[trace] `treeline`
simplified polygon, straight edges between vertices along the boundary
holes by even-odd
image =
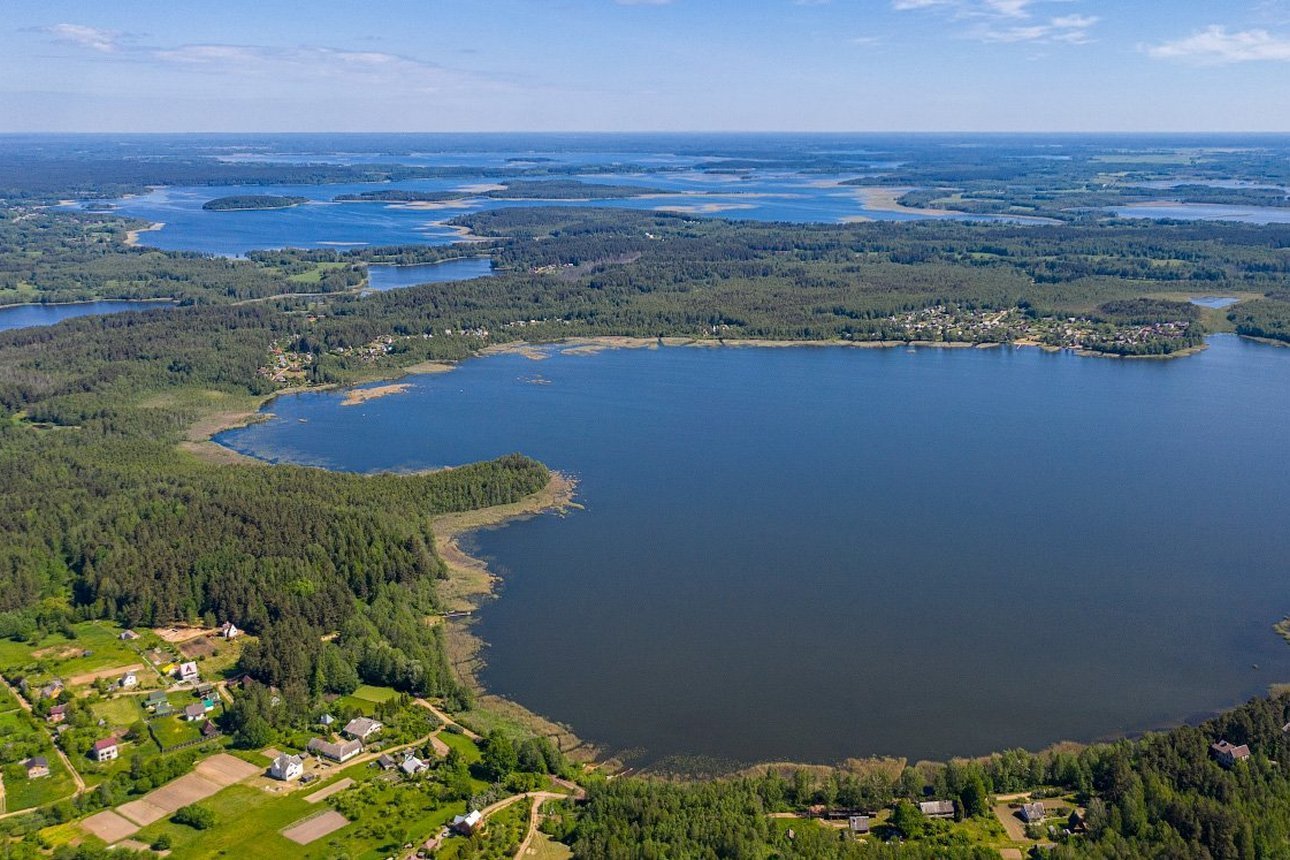
[[[926,820],[907,804],[928,797],[953,800],[958,819],[991,816],[988,795],[1008,792],[1073,793],[1086,811],[1083,831],[1063,837],[1047,856],[1058,858],[1182,858],[1234,860],[1284,856],[1290,833],[1290,764],[1290,742],[1282,728],[1290,717],[1290,697],[1261,698],[1196,727],[1183,727],[1134,740],[1037,754],[1013,751],[979,760],[894,769],[874,768],[858,773],[772,770],[748,777],[692,783],[626,778],[601,783],[591,789],[584,809],[569,812],[555,829],[580,857],[619,858],[678,857],[784,858],[975,857],[998,856],[975,845],[961,829]],[[812,806],[872,812],[894,804],[897,812],[863,844],[831,830],[798,825],[793,838],[770,817],[771,813],[802,811]],[[1220,739],[1249,745],[1254,756],[1227,769],[1215,761],[1208,746]]]
[[[308,202],[308,197],[254,194],[252,195],[233,195],[216,198],[207,201],[202,205],[203,210],[214,211],[265,210],[288,208]]]
[[[318,271],[316,279],[299,280],[291,277],[315,272],[316,267],[305,259],[283,260],[276,266],[255,265],[251,262],[186,252],[166,252],[124,246],[126,230],[146,226],[108,213],[67,210],[0,209],[0,305],[27,302],[68,302],[103,298],[132,299],[173,298],[184,304],[222,303],[299,292],[321,293],[351,289],[362,281],[364,273],[358,266],[331,266]]]

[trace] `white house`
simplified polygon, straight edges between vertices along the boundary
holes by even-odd
[[[470,836],[479,829],[483,819],[481,812],[478,810],[472,810],[466,815],[458,815],[451,821],[450,828],[455,832],[464,836]]]
[[[200,678],[200,673],[196,662],[190,662],[181,663],[178,669],[179,678],[183,681],[191,682],[195,682]]]
[[[96,741],[91,748],[91,757],[98,762],[104,762],[116,759],[119,754],[118,744],[114,738],[108,738]]]
[[[275,779],[286,781],[292,781],[300,778],[304,772],[304,762],[300,756],[284,754],[280,754],[273,762],[270,769],[270,776]]]
[[[220,635],[224,638],[230,640],[235,638],[243,633],[231,622],[225,622],[220,628]]]
[[[122,689],[132,689],[138,686],[138,679],[135,671],[129,671],[121,678],[119,684]]]

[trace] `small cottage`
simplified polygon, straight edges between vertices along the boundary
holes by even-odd
[[[1029,824],[1034,824],[1042,822],[1046,816],[1045,806],[1042,802],[1036,801],[1037,802],[1027,803],[1022,806],[1019,814],[1022,820]]]

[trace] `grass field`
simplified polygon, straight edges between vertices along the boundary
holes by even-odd
[[[163,749],[169,749],[184,743],[202,738],[200,728],[204,721],[187,722],[182,717],[168,716],[152,720],[149,724],[151,731]]]
[[[66,768],[53,752],[51,747],[43,752],[49,763],[50,777],[35,780],[23,779],[5,781],[5,804],[7,812],[38,807],[68,797],[74,793],[75,785]]]
[[[445,731],[440,731],[437,736],[451,749],[456,750],[467,764],[477,763],[482,757],[480,750],[473,741],[461,734]]]
[[[99,702],[92,706],[93,714],[106,722],[109,728],[115,727],[119,728],[128,727],[140,720],[144,719],[145,714],[139,703],[142,699],[136,696],[120,696],[115,698]]]
[[[530,846],[532,852],[526,856],[534,860],[568,860],[573,856],[572,851],[569,847],[552,839],[547,835],[539,831],[535,834]]]
[[[367,685],[361,685],[351,694],[343,697],[339,700],[343,705],[358,710],[366,716],[374,715],[376,705],[384,703],[397,697],[399,693],[392,688]]]
[[[65,680],[79,675],[115,667],[123,667],[143,662],[134,644],[117,639],[122,628],[105,622],[84,622],[73,626],[76,637],[69,639],[61,634],[50,634],[37,643],[18,642],[8,639],[0,640],[0,668],[7,672],[13,670],[29,670],[39,677],[59,677]]]

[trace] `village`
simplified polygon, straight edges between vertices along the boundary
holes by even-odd
[[[368,845],[386,835],[391,822],[381,811],[420,809],[398,834],[399,857],[454,856],[466,844],[537,839],[538,805],[582,794],[575,784],[555,779],[533,780],[512,792],[468,773],[481,760],[483,739],[428,702],[366,684],[317,714],[311,735],[257,750],[237,749],[219,725],[237,695],[257,682],[236,672],[237,656],[249,637],[234,622],[209,627],[179,626],[149,630],[122,629],[100,621],[75,624],[72,640],[59,633],[30,644],[0,639],[0,765],[0,820],[71,802],[82,804],[114,775],[154,772],[151,790],[40,831],[49,845],[86,843],[170,852],[195,838],[199,832],[179,822],[196,807],[212,813],[216,825],[200,835],[229,846],[245,835],[247,856],[310,856],[309,845],[321,846],[319,856],[329,856],[338,844]],[[460,769],[466,800],[433,802],[445,767]],[[267,706],[279,708],[281,697],[270,687]],[[279,843],[270,851],[261,847],[268,832]]]

